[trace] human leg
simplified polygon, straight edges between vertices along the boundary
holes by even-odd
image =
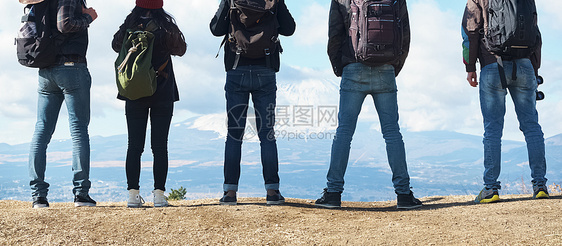
[[[483,178],[486,188],[491,189],[501,189],[500,181],[497,180],[500,174],[501,168],[501,139],[504,125],[505,105],[505,97],[507,93],[506,89],[503,89],[499,79],[498,64],[494,63],[482,68],[481,75],[479,92],[481,108],[484,121],[484,137],[483,141],[484,147],[484,165],[485,169]]]
[[[168,169],[168,138],[171,121],[173,113],[173,102],[162,102],[160,103],[154,103],[150,109],[151,131],[151,146],[154,160],[153,165],[154,189],[165,191],[165,186]]]
[[[343,192],[344,178],[348,163],[352,138],[355,131],[358,117],[364,100],[366,96],[365,89],[366,84],[362,79],[363,68],[357,64],[350,64],[344,68],[340,89],[340,96],[338,118],[338,125],[331,149],[331,154],[330,165],[327,176],[327,192]]]
[[[241,150],[246,122],[249,98],[249,93],[246,84],[251,83],[250,71],[239,67],[238,69],[229,71],[227,74],[227,80],[225,86],[225,95],[227,103],[226,107],[227,113],[227,124],[228,130],[227,139],[225,145],[224,174],[225,181],[222,189],[226,192],[231,191],[237,192],[238,188],[238,183],[240,175]]]
[[[149,111],[149,105],[145,103],[134,101],[126,101],[125,110],[127,123],[128,137],[128,146],[126,160],[126,167],[125,165],[127,180],[127,189],[130,190],[132,189],[139,190],[139,184],[141,165],[141,157],[144,149]]]
[[[546,183],[546,165],[545,150],[544,135],[538,120],[538,113],[536,109],[536,92],[537,84],[534,69],[529,59],[518,59],[516,62],[518,68],[517,73],[517,79],[513,81],[508,88],[514,104],[517,117],[520,125],[520,129],[524,134],[528,152],[529,164],[531,171],[531,175],[534,186],[544,186]],[[507,66],[508,70],[513,66]]]
[[[61,89],[52,81],[51,72],[49,69],[39,69],[39,76],[38,98],[37,109],[37,120],[32,141],[30,145],[29,165],[30,185],[33,197],[47,197],[49,184],[45,181],[46,159],[46,150],[49,143],[54,132],[62,103],[65,99]]]
[[[87,196],[91,185],[89,178],[90,168],[90,149],[88,127],[90,120],[90,98],[91,78],[88,70],[85,64],[75,64],[74,68],[62,66],[55,69],[55,80],[58,85],[63,91],[67,108],[68,110],[70,131],[73,145],[73,159],[72,163],[73,177],[73,183],[74,185],[73,192],[75,196]]]

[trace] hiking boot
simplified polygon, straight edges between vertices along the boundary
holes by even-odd
[[[323,192],[323,194],[321,198],[320,198],[315,201],[315,206],[317,206],[327,208],[340,208],[341,206],[341,192],[328,192],[327,188],[325,188]]]
[[[411,190],[409,194],[397,194],[397,208],[400,209],[413,209],[418,208],[422,206],[422,202],[419,199],[415,198],[412,191]]]
[[[154,203],[154,207],[166,207],[170,204],[168,204],[167,198],[164,194],[164,191],[159,189],[155,189],[152,193],[153,193]]]
[[[224,192],[224,193],[223,197],[219,200],[219,204],[222,205],[237,205],[237,199],[235,194],[234,197],[228,196],[228,192]]]
[[[533,198],[536,199],[545,199],[549,198],[549,195],[548,190],[545,185],[533,185]]]
[[[285,198],[281,195],[279,190],[277,190],[273,191],[277,194],[270,196],[271,195],[266,195],[266,203],[269,205],[277,205],[282,204],[285,202]]]
[[[127,207],[133,208],[137,208],[142,207],[142,206],[145,202],[143,198],[140,196],[139,192],[140,191],[135,189],[131,189],[127,192],[129,192],[129,196],[127,204]]]
[[[35,208],[45,208],[49,207],[49,204],[46,197],[33,197],[33,202],[32,207]]]
[[[76,195],[74,199],[75,208],[76,207],[95,207],[96,205],[96,201],[95,201],[88,195],[84,196]]]
[[[475,199],[474,202],[477,203],[491,203],[500,201],[498,190],[499,189],[493,188],[483,188],[479,194]]]

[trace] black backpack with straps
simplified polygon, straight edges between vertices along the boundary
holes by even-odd
[[[19,63],[26,67],[37,68],[44,68],[53,65],[56,61],[56,57],[59,51],[59,46],[62,42],[63,36],[56,28],[56,19],[53,19],[57,10],[58,1],[54,0],[44,0],[34,4],[29,4],[25,6],[21,22],[22,23],[15,40],[15,44],[17,48],[17,55]]]
[[[280,0],[230,0],[230,8],[229,15],[231,24],[229,29],[229,33],[223,43],[227,42],[230,48],[236,55],[233,69],[237,68],[240,57],[252,59],[266,58],[267,67],[271,67],[271,56],[274,52],[281,51],[281,47],[278,37],[278,32],[279,24],[277,18],[277,8]]]

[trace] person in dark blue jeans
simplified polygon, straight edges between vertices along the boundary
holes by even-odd
[[[225,148],[223,197],[219,200],[221,205],[237,205],[236,195],[240,176],[241,150],[249,107],[248,103],[251,95],[254,106],[257,134],[260,140],[261,156],[265,186],[267,192],[266,199],[267,204],[280,204],[284,202],[284,198],[279,191],[278,156],[274,128],[275,121],[276,91],[276,72],[279,71],[280,63],[279,55],[280,49],[271,52],[269,57],[258,58],[254,59],[236,55],[231,48],[232,43],[228,42],[225,46],[225,67],[227,74],[225,89],[225,94],[227,102],[228,132]],[[216,36],[222,36],[229,35],[230,18],[229,11],[231,2],[227,0],[222,0],[215,16],[210,23],[211,32]],[[297,27],[283,0],[278,1],[276,17],[279,25],[278,33],[285,36],[291,36]]]
[[[56,58],[56,63],[51,66],[39,70],[38,100],[37,111],[37,121],[32,141],[30,145],[29,166],[30,183],[33,200],[33,208],[42,208],[49,207],[47,196],[49,184],[45,180],[47,147],[55,130],[59,113],[63,102],[66,102],[73,148],[72,155],[73,187],[74,201],[76,207],[87,206],[96,206],[96,202],[88,195],[91,184],[89,179],[90,163],[90,150],[88,128],[90,117],[90,99],[91,77],[86,64],[86,54],[88,46],[88,27],[97,17],[95,10],[84,5],[83,1],[75,0],[60,0],[56,11],[52,12],[52,18],[57,20],[55,31],[64,37]]]
[[[506,57],[502,62],[506,78],[507,86],[503,86],[501,80],[498,59],[492,52],[488,51],[484,42],[484,35],[482,31],[488,24],[488,9],[484,7],[491,3],[487,0],[468,0],[462,20],[463,54],[464,62],[467,74],[467,80],[470,86],[479,88],[480,103],[484,126],[484,134],[483,138],[484,152],[483,164],[485,169],[483,176],[484,186],[474,200],[475,203],[491,203],[500,201],[499,191],[502,183],[498,180],[501,169],[501,139],[503,134],[504,118],[506,111],[506,97],[509,92],[512,99],[519,124],[519,128],[524,135],[527,146],[529,165],[531,173],[534,199],[542,199],[549,198],[546,175],[547,169],[545,153],[545,142],[536,107],[537,77],[541,62],[542,42],[540,35],[537,36],[538,44],[537,48],[530,51],[527,56],[512,58]],[[476,62],[480,62],[480,81],[478,78]]]
[[[158,27],[153,31],[154,37],[154,44],[152,58],[152,66],[159,69],[157,80],[157,88],[154,95],[133,100],[118,95],[119,99],[126,101],[125,109],[128,132],[128,146],[126,162],[127,189],[129,193],[127,207],[141,207],[144,202],[139,193],[139,184],[141,165],[141,156],[144,150],[147,126],[149,115],[151,126],[151,145],[153,156],[153,169],[154,183],[153,198],[155,207],[166,207],[168,203],[164,194],[168,168],[168,138],[170,125],[173,113],[174,102],[179,100],[179,95],[172,65],[171,55],[180,56],[185,54],[187,47],[184,37],[172,17],[163,10],[163,0],[136,0],[136,6],[128,16],[115,35],[112,44],[114,51],[119,52],[129,29],[143,30],[151,26]]]

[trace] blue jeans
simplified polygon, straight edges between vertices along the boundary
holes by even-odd
[[[343,192],[344,176],[348,163],[352,138],[355,131],[358,118],[363,102],[367,95],[372,95],[379,118],[383,136],[385,140],[388,161],[393,174],[392,179],[396,194],[410,194],[410,179],[408,174],[404,146],[398,123],[397,89],[396,85],[394,67],[390,65],[385,65],[377,67],[371,67],[358,63],[353,63],[346,66],[343,71],[340,92],[340,98],[338,118],[339,123],[332,147],[330,166],[327,176],[327,184],[328,192]]]
[[[266,189],[279,190],[278,162],[278,154],[274,130],[276,98],[276,75],[274,70],[263,66],[242,66],[234,70],[228,70],[225,88],[227,104],[228,132],[225,147],[224,174],[225,179],[223,187],[224,191],[232,190],[237,192],[240,175],[241,148],[245,132],[249,99],[251,94],[254,107],[256,125],[253,133],[259,137],[261,150],[261,159],[263,170],[263,175]]]
[[[545,178],[546,172],[545,147],[543,133],[538,122],[538,113],[536,109],[536,95],[537,83],[533,67],[529,59],[519,59],[515,61],[517,66],[517,77],[514,81],[512,77],[513,65],[513,61],[504,61],[504,67],[508,84],[507,89],[503,89],[500,80],[497,63],[490,64],[482,68],[479,89],[481,109],[484,121],[484,130],[485,130],[483,142],[484,146],[484,185],[488,188],[501,188],[498,178],[500,174],[501,166],[501,139],[504,125],[505,105],[506,96],[508,89],[513,101],[517,117],[520,125],[520,129],[524,134],[527,145],[528,155],[531,172],[532,182],[538,185],[544,185],[548,179]]]
[[[154,189],[159,189],[165,191],[165,186],[168,170],[168,140],[169,130],[173,113],[173,102],[149,102],[127,101],[125,106],[128,134],[128,145],[126,163],[127,189],[139,189],[139,183],[141,167],[141,157],[144,150],[148,118],[150,114],[151,130],[151,147],[153,155],[153,167]]]
[[[90,117],[90,96],[91,78],[86,65],[77,63],[72,66],[58,66],[39,70],[37,121],[33,138],[30,146],[29,165],[30,184],[33,197],[47,197],[49,184],[45,181],[46,159],[46,150],[55,129],[61,106],[64,100],[67,106],[73,149],[72,153],[73,189],[74,195],[87,195],[91,185],[89,178],[90,164],[90,150],[88,128]]]

